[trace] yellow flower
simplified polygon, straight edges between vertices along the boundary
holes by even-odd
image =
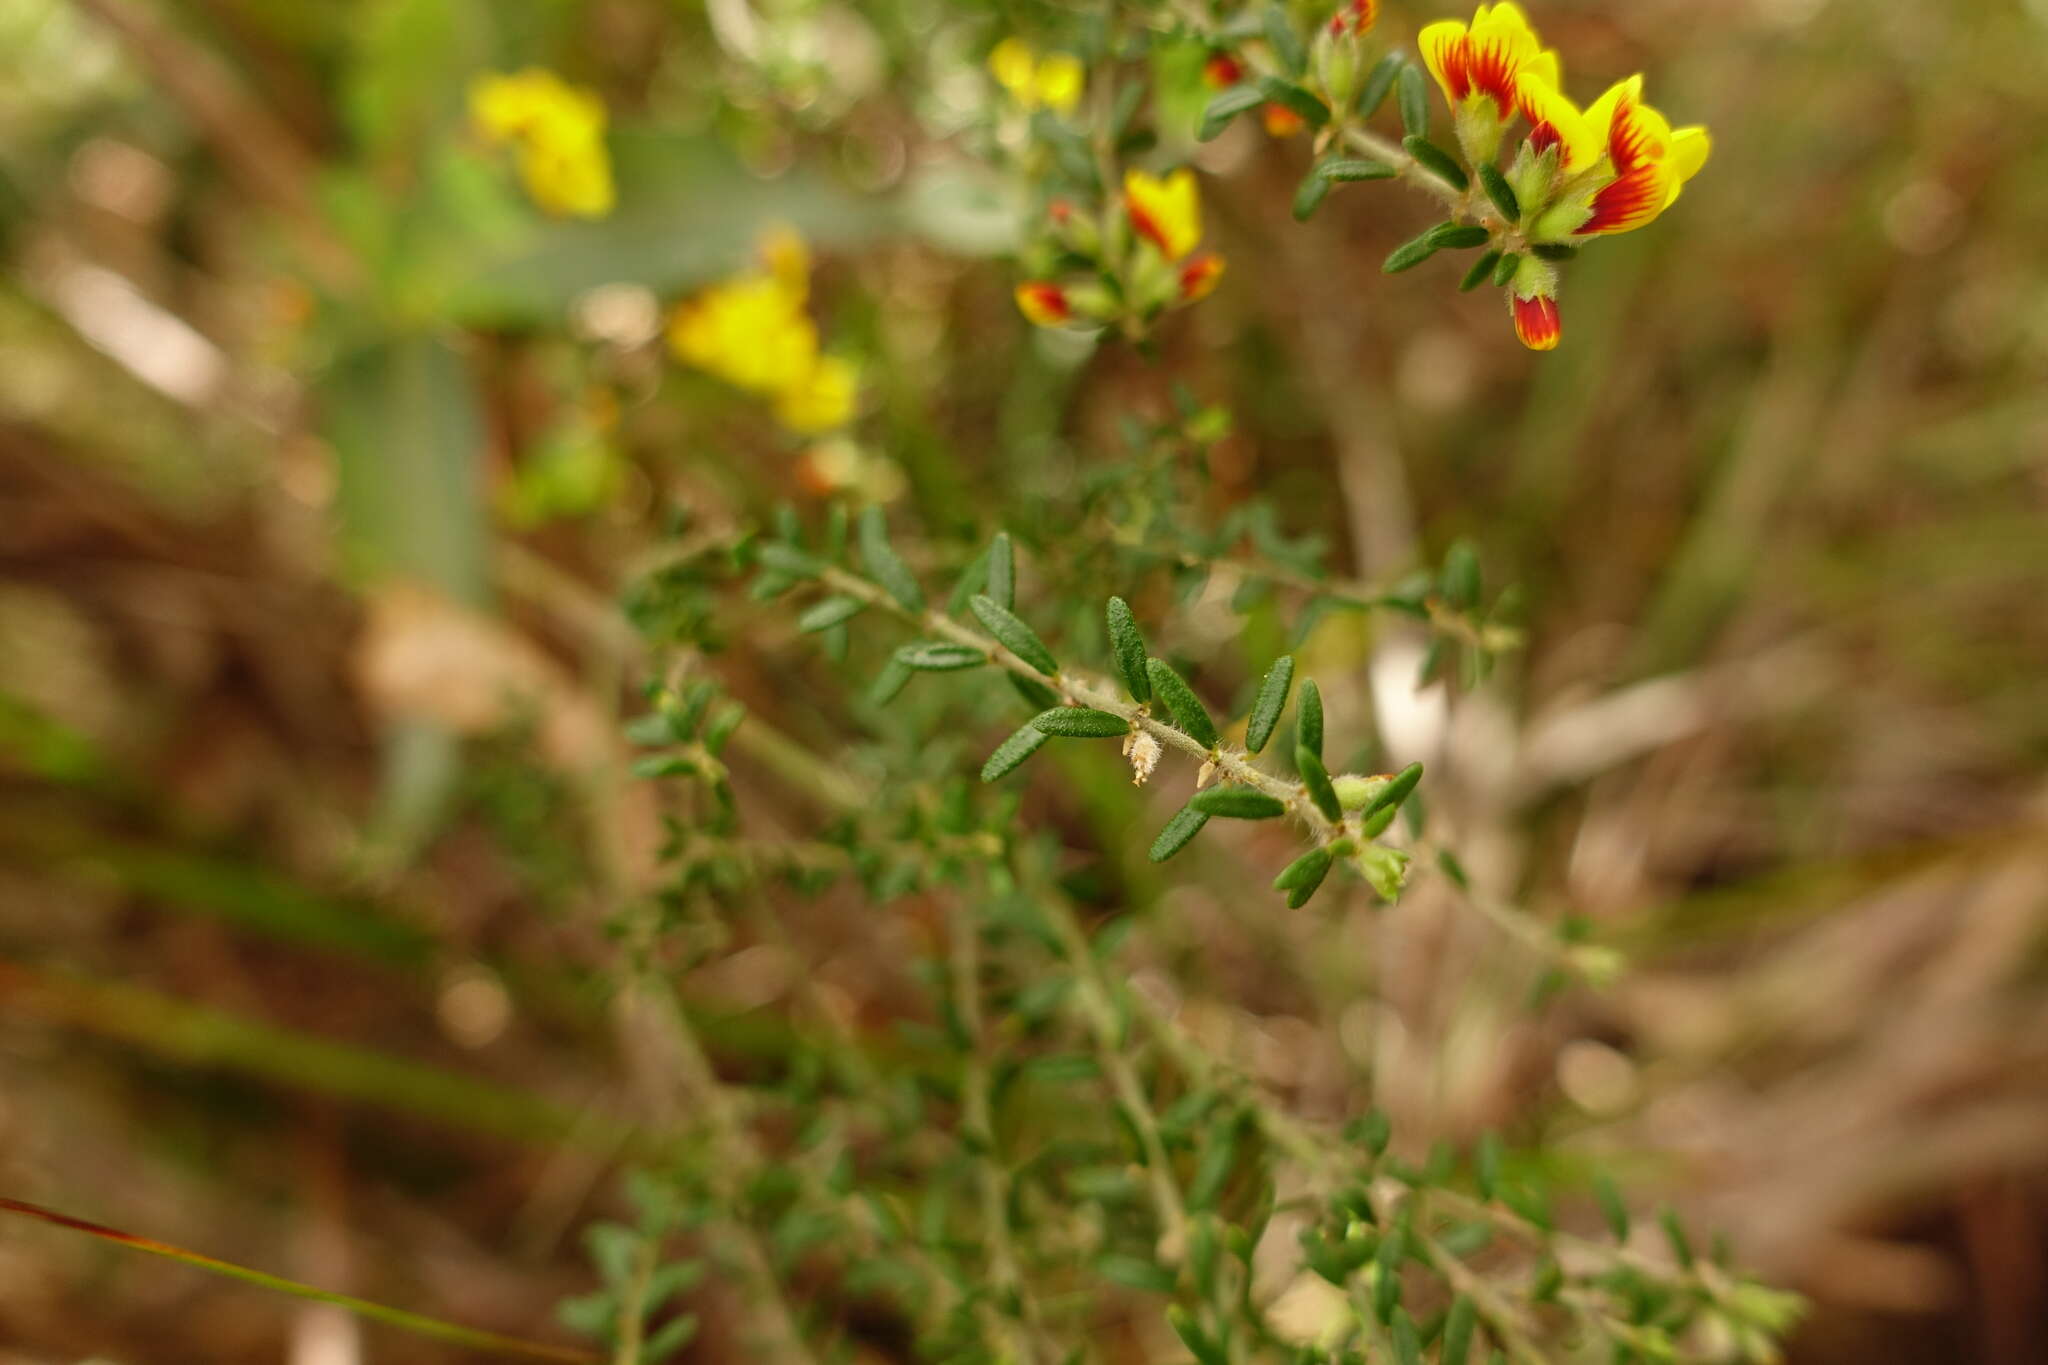
[[[844,425],[853,415],[857,394],[857,375],[852,363],[835,356],[819,357],[803,379],[782,389],[775,397],[775,410],[778,420],[791,430],[808,434],[822,433]]]
[[[1011,36],[997,44],[988,57],[987,65],[992,76],[1020,106],[1028,110],[1043,106],[1065,114],[1078,104],[1085,85],[1085,67],[1077,58],[1065,53],[1051,53],[1041,58],[1022,40]]]
[[[1124,179],[1126,213],[1137,235],[1153,243],[1169,261],[1179,261],[1197,245],[1201,236],[1199,193],[1193,172],[1183,166],[1162,179],[1138,170],[1127,171]]]
[[[712,286],[677,309],[668,328],[671,348],[682,362],[716,376],[741,389],[773,398],[777,419],[792,430],[808,434],[830,430],[851,420],[858,397],[857,373],[848,360],[820,354],[817,328],[805,311],[810,257],[807,245],[793,229],[781,225],[769,231],[758,249],[760,268]]]
[[[480,135],[490,142],[514,147],[522,181],[535,202],[551,213],[600,218],[611,210],[615,196],[609,159],[605,145],[606,111],[595,93],[568,85],[551,72],[532,67],[519,73],[482,75],[469,89],[470,116]]]
[[[1429,24],[1417,37],[1425,65],[1436,80],[1452,110],[1461,145],[1472,162],[1491,161],[1498,150],[1501,133],[1518,113],[1518,92],[1525,75],[1554,87],[1561,85],[1561,68],[1556,52],[1545,50],[1520,8],[1510,0],[1496,5],[1480,4],[1470,25],[1453,20]]]
[[[1615,84],[1582,114],[1557,92],[1531,89],[1531,148],[1539,153],[1554,145],[1559,148],[1559,174],[1573,179],[1556,203],[1536,217],[1532,233],[1540,241],[1618,233],[1646,225],[1678,198],[1684,184],[1704,166],[1712,147],[1706,129],[1696,126],[1673,130],[1663,114],[1642,101],[1641,75]]]
[[[1480,4],[1470,25],[1451,19],[1430,24],[1421,31],[1417,41],[1425,64],[1454,110],[1479,97],[1492,100],[1498,120],[1505,122],[1515,114],[1517,80],[1526,68],[1558,84],[1557,54],[1542,49],[1540,41],[1519,7],[1509,0],[1497,5]]]
[[[678,310],[669,328],[672,348],[683,361],[753,393],[774,394],[804,383],[817,363],[818,341],[815,326],[802,310],[802,296],[793,295],[772,274],[746,275],[714,286]]]

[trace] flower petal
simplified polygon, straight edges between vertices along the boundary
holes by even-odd
[[[1695,125],[1675,130],[1672,135],[1672,162],[1674,173],[1667,204],[1676,200],[1684,183],[1696,175],[1706,162],[1711,152],[1711,137],[1704,127]]]

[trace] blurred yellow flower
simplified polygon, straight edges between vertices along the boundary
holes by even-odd
[[[833,430],[846,424],[853,414],[857,396],[857,374],[853,365],[843,358],[829,355],[819,358],[805,378],[780,390],[776,396],[775,409],[778,420],[792,431],[811,434]]]
[[[1041,57],[1027,44],[1013,36],[998,43],[987,58],[988,69],[995,80],[1019,105],[1027,110],[1043,106],[1061,113],[1070,112],[1078,103],[1085,87],[1085,66],[1071,54],[1055,52]]]
[[[1643,101],[1641,75],[1616,83],[1582,114],[1565,95],[1535,82],[1524,82],[1524,100],[1532,126],[1528,141],[1535,155],[1557,147],[1556,179],[1562,187],[1554,204],[1536,216],[1530,235],[1541,242],[1624,232],[1647,224],[1678,198],[1684,184],[1702,169],[1711,151],[1711,139],[1703,126],[1672,129],[1665,115]]]
[[[1124,179],[1126,212],[1137,235],[1153,243],[1169,261],[1178,261],[1192,250],[1201,238],[1199,193],[1193,172],[1183,166],[1162,179],[1138,170],[1127,171]]]
[[[669,344],[681,362],[714,375],[743,390],[772,398],[778,420],[794,431],[816,434],[842,425],[852,418],[857,399],[857,372],[848,360],[820,354],[817,327],[805,311],[810,258],[808,247],[793,229],[777,226],[765,236],[758,251],[761,267],[713,286],[677,308],[669,327]]]
[[[606,112],[601,100],[592,92],[569,85],[549,71],[533,67],[516,73],[480,75],[469,87],[471,120],[481,136],[493,144],[508,144],[515,149],[520,176],[534,202],[551,213],[582,217],[602,217],[612,209],[615,197],[610,163],[605,144]]]

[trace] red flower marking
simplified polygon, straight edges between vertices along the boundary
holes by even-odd
[[[1462,101],[1475,90],[1493,99],[1501,120],[1509,119],[1517,109],[1516,77],[1519,67],[1499,40],[1481,44],[1466,36],[1458,39],[1445,53],[1443,64],[1445,78],[1456,101]]]
[[[1332,35],[1341,35],[1347,31],[1362,35],[1371,30],[1377,21],[1379,10],[1379,0],[1350,0],[1334,13],[1328,26]]]
[[[1208,57],[1204,66],[1204,75],[1207,82],[1214,88],[1226,88],[1240,82],[1244,75],[1244,66],[1233,54],[1218,50]]]
[[[1636,116],[1636,103],[1625,97],[1618,101],[1609,131],[1609,155],[1619,175],[1616,180],[1598,192],[1592,203],[1592,217],[1577,231],[1582,234],[1624,231],[1641,225],[1660,213],[1669,194],[1669,180],[1662,167],[1670,148],[1650,132]]]
[[[1213,288],[1223,269],[1223,263],[1220,257],[1207,253],[1191,258],[1182,268],[1179,275],[1180,297],[1183,302],[1193,302],[1207,295]]]
[[[1135,196],[1127,193],[1125,197],[1125,207],[1133,230],[1140,236],[1150,241],[1170,258],[1171,250],[1163,228],[1140,204]]]
[[[1562,138],[1555,126],[1548,122],[1537,122],[1532,119],[1532,127],[1527,137],[1527,142],[1534,154],[1539,155],[1553,147],[1561,145]]]
[[[1555,299],[1547,296],[1541,296],[1525,299],[1519,296],[1511,296],[1514,323],[1518,337],[1526,347],[1538,351],[1555,349],[1561,337],[1561,319]]]
[[[1032,320],[1037,321],[1040,316],[1052,322],[1065,322],[1071,317],[1072,310],[1063,290],[1055,284],[1039,282],[1026,284],[1019,287],[1020,299],[1027,297],[1031,306],[1038,311]]]

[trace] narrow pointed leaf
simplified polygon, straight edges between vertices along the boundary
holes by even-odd
[[[1153,691],[1171,712],[1178,727],[1203,746],[1213,748],[1219,739],[1211,718],[1190,687],[1180,675],[1162,660],[1151,658],[1146,661],[1146,671]]]
[[[1320,758],[1323,752],[1324,718],[1322,701],[1319,689],[1312,679],[1304,679],[1299,690],[1297,704],[1297,743]]]
[[[1265,95],[1255,87],[1248,85],[1238,85],[1221,92],[1210,101],[1203,113],[1197,136],[1200,141],[1206,142],[1218,137],[1236,116],[1265,103]]]
[[[1155,863],[1164,862],[1182,850],[1208,822],[1210,815],[1195,809],[1190,805],[1177,812],[1156,838],[1149,851],[1149,860]]]
[[[1369,118],[1376,113],[1392,88],[1399,73],[1405,64],[1404,59],[1399,52],[1389,52],[1373,67],[1362,87],[1356,105],[1360,118]]]
[[[1499,260],[1501,253],[1497,250],[1491,250],[1479,257],[1458,286],[1460,292],[1470,292],[1476,289],[1490,278]]]
[[[1267,100],[1282,106],[1299,116],[1312,128],[1321,128],[1329,119],[1329,109],[1320,99],[1304,88],[1274,77],[1262,77],[1257,86]]]
[[[1274,890],[1290,891],[1306,886],[1312,888],[1321,882],[1331,866],[1332,856],[1326,848],[1318,847],[1305,852],[1280,873],[1271,884]]]
[[[1428,127],[1428,108],[1426,88],[1422,71],[1411,63],[1404,61],[1397,78],[1397,97],[1404,133],[1413,136],[1426,134]]]
[[[889,542],[885,520],[880,507],[870,506],[861,513],[858,531],[859,546],[864,564],[870,576],[878,583],[906,610],[920,613],[925,610],[926,600],[921,586]]]
[[[1421,167],[1454,188],[1462,191],[1469,187],[1469,178],[1466,172],[1448,152],[1438,147],[1421,134],[1412,133],[1403,139],[1403,146]]]
[[[1519,253],[1507,252],[1502,255],[1494,265],[1491,282],[1496,287],[1505,287],[1513,277],[1520,261]]]
[[[1325,817],[1334,822],[1342,821],[1343,810],[1325,767],[1315,752],[1305,745],[1298,744],[1295,753],[1297,765],[1310,798]]]
[[[1247,750],[1254,754],[1261,752],[1269,740],[1285,707],[1294,674],[1295,664],[1291,655],[1282,655],[1273,662],[1263,680],[1249,717],[1245,741]]]
[[[988,552],[986,585],[988,597],[1006,610],[1014,610],[1015,580],[1014,549],[1008,532],[999,532],[994,537]]]
[[[1430,241],[1428,232],[1396,247],[1387,257],[1381,266],[1383,273],[1391,274],[1400,273],[1413,268],[1434,255],[1438,247]]]
[[[990,755],[982,768],[981,777],[984,782],[995,782],[1016,769],[1052,737],[1049,733],[1031,723],[1027,723],[1002,742]]]
[[[1128,603],[1121,596],[1112,596],[1108,602],[1106,612],[1108,632],[1118,671],[1133,699],[1141,703],[1151,699],[1151,690],[1147,666],[1147,650]]]
[[[1188,803],[1191,808],[1210,815],[1236,819],[1257,820],[1276,818],[1286,813],[1286,804],[1273,796],[1245,787],[1226,786],[1210,788],[1196,794]]]
[[[1476,1308],[1472,1298],[1461,1293],[1453,1303],[1445,1322],[1438,1365],[1466,1365],[1476,1323]]]
[[[978,594],[970,599],[970,606],[975,615],[996,639],[1026,664],[1049,676],[1058,673],[1057,660],[1049,649],[1023,620],[988,596]]]
[[[1044,710],[1030,722],[1033,727],[1050,736],[1081,738],[1112,738],[1128,734],[1132,726],[1127,720],[1112,713],[1083,707],[1062,707]]]
[[[1510,227],[1519,222],[1521,215],[1519,201],[1512,187],[1498,169],[1490,163],[1481,163],[1477,168],[1478,178],[1488,197]]]
[[[1369,818],[1383,811],[1395,808],[1413,791],[1420,780],[1425,766],[1418,761],[1401,770],[1361,813]]]
[[[946,641],[917,641],[899,647],[894,656],[895,660],[911,669],[919,671],[954,671],[978,667],[989,662],[987,656],[980,650]]]
[[[864,609],[866,604],[856,598],[845,596],[833,596],[825,599],[813,605],[799,616],[797,626],[801,633],[814,633],[828,629],[849,619]]]

